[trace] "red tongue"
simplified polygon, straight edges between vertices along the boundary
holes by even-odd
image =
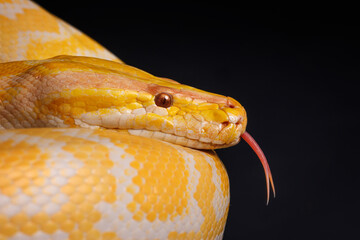
[[[268,205],[270,194],[270,182],[273,192],[275,198],[275,189],[271,172],[266,158],[263,152],[257,143],[248,132],[244,132],[241,136],[249,145],[257,155],[261,162],[263,166],[265,174],[266,179],[267,195],[267,205]]]

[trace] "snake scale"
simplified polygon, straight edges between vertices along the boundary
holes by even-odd
[[[211,239],[222,239],[229,207],[229,182],[226,170],[213,149],[234,146],[242,138],[249,143],[258,155],[264,167],[267,184],[267,201],[269,197],[270,183],[274,191],[271,173],[265,157],[253,138],[245,130],[247,122],[245,109],[234,99],[193,88],[169,79],[157,77],[126,64],[93,40],[32,2],[23,0],[0,0],[0,239]]]

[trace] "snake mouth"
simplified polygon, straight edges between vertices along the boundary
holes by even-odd
[[[175,144],[196,149],[214,149],[230,147],[236,144],[240,141],[240,136],[245,130],[244,120],[240,117],[236,119],[231,119],[222,123],[213,123],[205,121],[198,121],[191,117],[187,123],[180,121],[174,121],[170,123],[165,121],[160,124],[151,125],[151,121],[145,121],[147,118],[143,115],[137,116],[133,114],[121,114],[115,110],[113,113],[107,115],[105,114],[85,114],[74,120],[74,124],[77,126],[89,128],[101,128],[122,131],[126,130],[129,134],[139,136],[156,139]],[[160,119],[157,116],[153,118],[154,122]],[[143,123],[136,120],[143,119]]]
[[[224,143],[218,140],[212,140],[204,138],[194,139],[185,136],[181,136],[169,133],[165,133],[160,131],[155,131],[144,129],[129,129],[128,132],[132,135],[139,136],[156,139],[160,140],[174,144],[192,148],[199,149],[213,149],[224,148],[235,145],[240,141],[239,137],[235,139],[229,143]]]
[[[204,123],[196,129],[184,131],[180,131],[175,128],[167,131],[162,130],[144,129],[128,129],[127,131],[132,135],[140,136],[150,138],[156,139],[175,144],[196,149],[216,149],[229,147],[237,144],[240,140],[240,136],[245,130],[244,123],[243,119],[239,117],[235,123],[228,121],[222,123],[216,124]],[[206,126],[211,127],[206,130]],[[214,134],[209,134],[212,130]]]
[[[245,131],[246,125],[246,115],[237,114],[242,110],[235,109],[231,109],[226,112],[221,110],[217,110],[213,112],[209,111],[208,115],[194,114],[187,113],[182,116],[178,115],[170,116],[166,110],[162,108],[149,106],[150,107],[131,110],[127,110],[123,113],[117,109],[109,109],[83,113],[75,118],[73,125],[83,127],[94,127],[118,130],[126,130],[132,135],[140,136],[157,139],[167,142],[192,148],[199,149],[215,149],[229,147],[237,144],[240,140],[240,135]]]

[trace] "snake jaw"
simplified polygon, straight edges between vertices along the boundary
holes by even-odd
[[[269,165],[265,156],[263,152],[260,147],[254,139],[249,133],[245,131],[241,136],[248,144],[253,150],[256,154],[261,162],[264,169],[266,180],[267,196],[267,200],[266,205],[268,205],[270,196],[270,183],[273,192],[274,198],[275,196],[275,188],[271,172]]]

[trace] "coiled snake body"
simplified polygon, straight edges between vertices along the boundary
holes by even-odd
[[[105,49],[85,35],[30,1],[15,1],[0,0],[0,91],[0,166],[0,239],[222,239],[229,206],[229,183],[225,168],[212,149],[227,147],[237,144],[242,136],[257,152],[264,166],[268,191],[272,178],[265,157],[245,129],[247,121],[244,108],[234,99],[196,89],[165,78],[160,78],[125,64]]]

